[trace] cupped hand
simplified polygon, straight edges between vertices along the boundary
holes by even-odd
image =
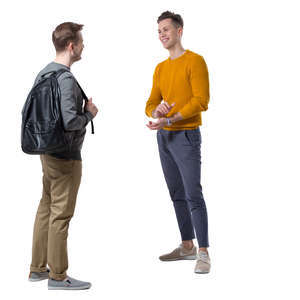
[[[145,125],[151,130],[159,130],[166,126],[167,124],[167,119],[165,118],[160,118],[155,122],[149,121],[149,123]]]

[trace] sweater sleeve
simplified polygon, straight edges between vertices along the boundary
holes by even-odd
[[[75,80],[71,75],[66,77],[62,78],[60,87],[61,91],[61,111],[65,130],[69,131],[80,130],[84,128],[87,124],[93,117],[92,113],[86,112],[81,115],[78,114],[76,106],[76,97],[75,90],[77,85]]]
[[[184,119],[190,118],[202,111],[208,110],[209,96],[209,83],[208,72],[206,64],[202,56],[198,55],[193,59],[191,66],[190,77],[190,82],[192,90],[192,96],[190,100],[184,105],[180,111],[179,111]]]
[[[162,99],[161,92],[159,87],[158,76],[159,65],[156,66],[153,77],[153,83],[151,93],[149,98],[146,104],[145,112],[147,116],[152,117],[152,111],[160,104]]]

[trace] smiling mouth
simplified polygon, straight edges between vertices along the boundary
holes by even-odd
[[[161,40],[164,44],[165,43],[170,39],[163,39]]]

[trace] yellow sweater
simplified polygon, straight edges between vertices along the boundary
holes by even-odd
[[[169,104],[175,103],[175,105],[167,116],[168,118],[177,112],[181,113],[183,119],[173,124],[169,127],[165,127],[166,130],[183,130],[194,129],[202,124],[201,115],[201,111],[207,111],[209,99],[209,83],[207,66],[202,56],[188,50],[186,50],[182,55],[175,59],[170,59],[170,57],[157,65],[153,77],[153,84],[150,97],[147,102],[145,111],[148,116],[152,118],[152,112],[161,102],[163,100]]]

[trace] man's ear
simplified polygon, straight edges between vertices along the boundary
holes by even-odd
[[[69,51],[73,51],[74,47],[74,46],[73,42],[70,42],[67,47],[66,49]]]
[[[180,36],[181,38],[183,33],[183,28],[181,27],[179,27],[177,33],[178,31],[178,33]]]

